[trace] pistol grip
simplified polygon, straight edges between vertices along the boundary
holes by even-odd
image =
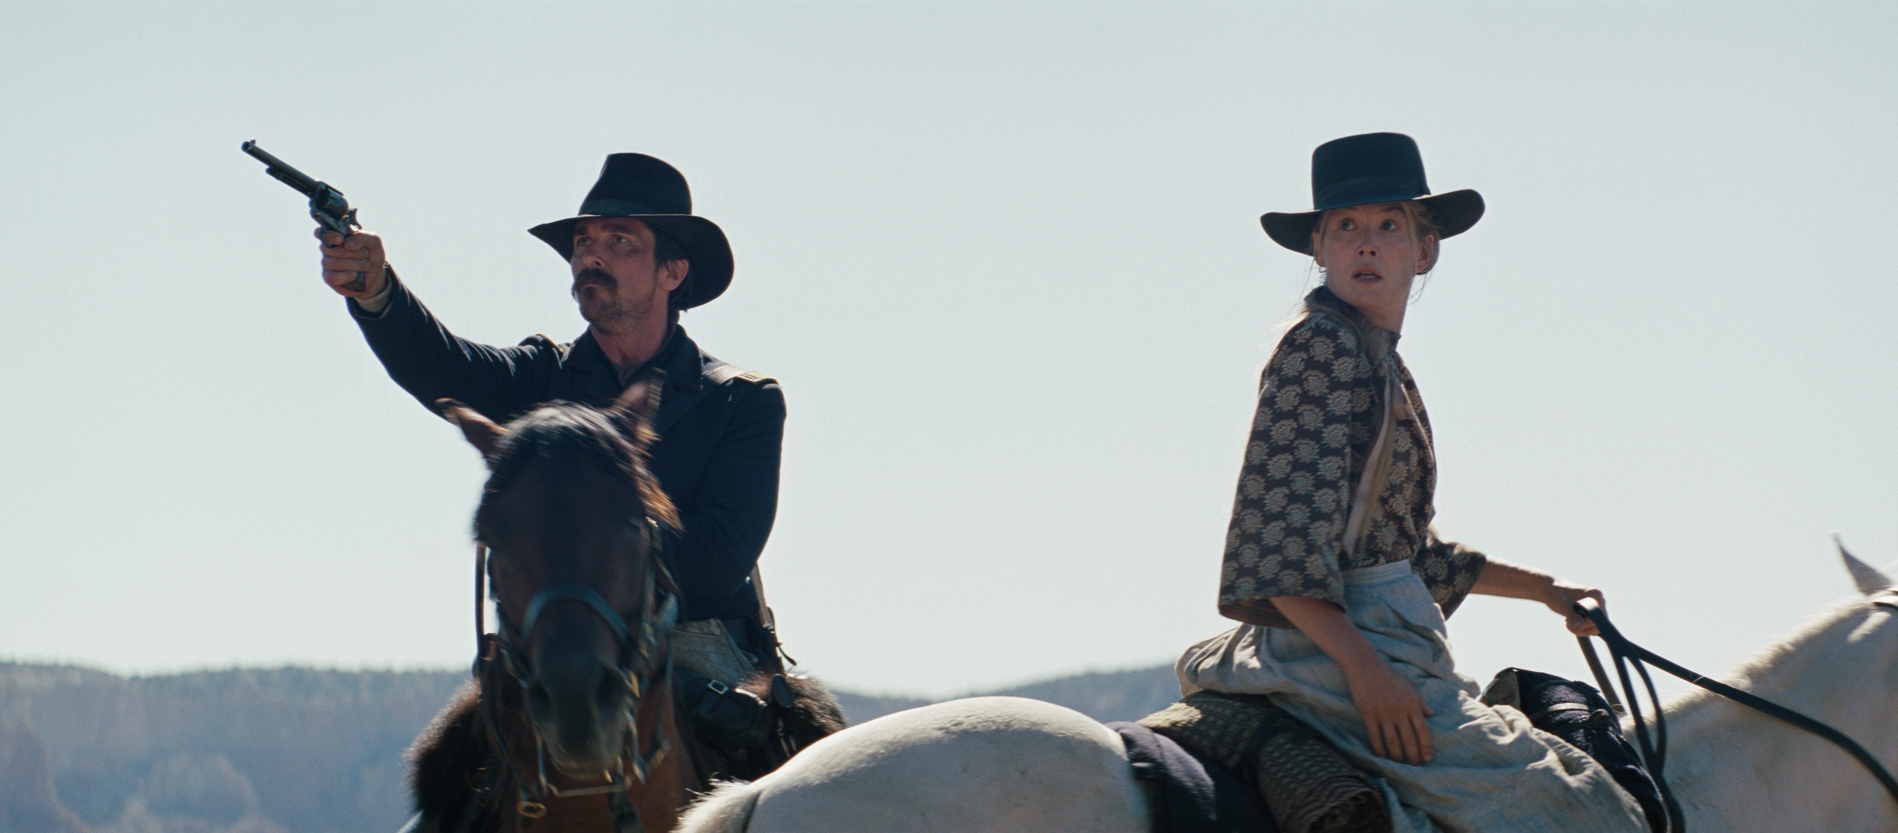
[[[323,229],[339,233],[346,240],[353,230],[360,228],[360,223],[356,221],[356,210],[352,209],[340,219],[313,207],[310,215]],[[342,287],[351,291],[359,292],[366,289],[366,276],[359,271],[355,280],[342,285]]]

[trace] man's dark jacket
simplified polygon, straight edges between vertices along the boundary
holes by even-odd
[[[682,515],[682,537],[667,549],[667,559],[684,595],[683,618],[758,619],[758,600],[749,578],[773,525],[776,507],[785,405],[779,385],[758,375],[711,374],[724,363],[702,352],[678,327],[645,367],[663,370],[667,378],[654,426],[660,438],[651,450],[653,472]],[[626,386],[589,331],[570,344],[558,344],[539,334],[514,347],[495,347],[461,339],[444,327],[389,271],[392,299],[380,315],[371,317],[350,301],[350,311],[391,378],[432,411],[436,398],[455,398],[500,423],[545,402],[563,400],[601,407],[610,405]]]

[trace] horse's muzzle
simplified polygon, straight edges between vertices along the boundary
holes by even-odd
[[[529,679],[525,680],[527,711],[537,730],[549,762],[568,777],[591,780],[616,769],[625,744],[633,702],[632,688],[622,672],[593,654],[556,652],[541,657]]]

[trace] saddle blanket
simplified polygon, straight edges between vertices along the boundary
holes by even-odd
[[[1106,724],[1122,736],[1136,780],[1156,782],[1161,798],[1154,812],[1157,833],[1275,833],[1277,829],[1270,815],[1246,783],[1165,736],[1134,723],[1120,722]]]

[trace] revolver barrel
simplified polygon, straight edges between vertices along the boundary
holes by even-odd
[[[319,189],[326,187],[324,183],[315,180],[257,146],[254,140],[247,140],[241,146],[242,150],[267,165],[266,173],[283,182],[308,197],[314,197]]]
[[[359,227],[355,219],[355,213],[349,206],[340,190],[307,175],[258,147],[254,140],[246,140],[240,149],[267,165],[266,173],[309,198],[312,217],[326,228],[347,236],[353,227]]]

